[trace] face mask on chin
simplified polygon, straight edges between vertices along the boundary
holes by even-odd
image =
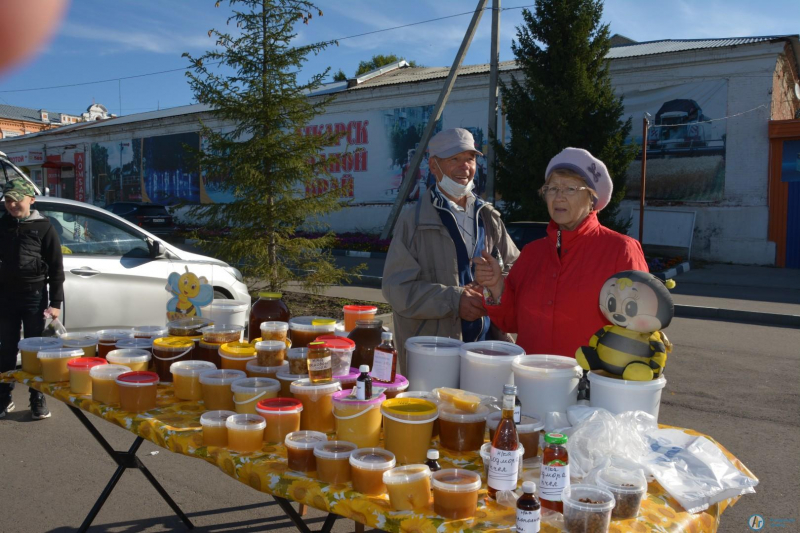
[[[460,199],[464,197],[472,191],[474,187],[474,180],[470,180],[465,186],[455,181],[445,174],[437,162],[437,165],[443,177],[438,183],[439,188],[445,193],[457,199]]]

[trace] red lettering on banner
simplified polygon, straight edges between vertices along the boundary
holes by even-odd
[[[75,152],[74,155],[75,177],[75,199],[78,201],[85,201],[85,152]]]
[[[340,183],[340,196],[343,198],[354,198],[354,181],[352,175],[347,174],[342,177]]]
[[[360,149],[355,152],[354,156],[355,160],[355,172],[367,172],[367,151],[363,149]]]

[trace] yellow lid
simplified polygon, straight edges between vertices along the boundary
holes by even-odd
[[[166,351],[174,351],[185,350],[194,347],[194,341],[192,338],[184,337],[174,337],[164,337],[158,338],[153,341],[153,347],[156,349],[160,349]]]
[[[315,326],[334,325],[336,324],[336,320],[334,319],[314,319],[311,323]]]
[[[259,291],[258,294],[259,297],[275,299],[279,299],[282,298],[282,293],[278,292]]]
[[[399,419],[413,421],[435,418],[438,414],[438,409],[435,403],[419,398],[395,398],[384,401],[381,407],[382,412],[386,415],[394,417]]]
[[[231,357],[240,357],[244,358],[255,357],[255,350],[254,345],[246,342],[233,342],[229,343],[221,344],[220,350],[221,354]]]

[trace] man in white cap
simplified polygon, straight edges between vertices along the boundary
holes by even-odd
[[[473,261],[484,251],[501,260],[506,273],[520,253],[507,233],[498,211],[472,193],[477,156],[482,154],[475,147],[474,139],[469,131],[459,127],[439,132],[429,143],[429,168],[436,178],[436,184],[423,193],[414,207],[403,212],[397,223],[384,267],[382,291],[392,309],[401,370],[405,371],[405,340],[415,336],[435,336],[457,338],[469,343],[485,339],[490,328],[490,321],[482,304],[482,288],[475,283]]]

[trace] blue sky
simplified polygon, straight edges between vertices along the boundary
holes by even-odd
[[[120,113],[120,92],[122,115],[191,103],[193,96],[181,72],[60,89],[13,92],[8,91],[115,78],[186,67],[183,51],[198,55],[213,45],[207,33],[210,28],[224,28],[228,3],[214,9],[214,0],[74,0],[54,39],[33,59],[0,77],[0,103],[71,113],[82,113],[94,100],[106,105],[113,113]],[[669,0],[606,0],[604,18],[613,31],[639,41],[786,34],[800,33],[800,2],[796,0]],[[320,72],[329,67],[353,75],[359,61],[380,53],[394,53],[427,66],[451,65],[471,16],[465,15],[448,19],[341,41],[308,61],[304,72]],[[298,28],[298,42],[328,40],[473,10],[478,0],[319,0],[324,16]],[[501,20],[501,60],[513,59],[511,43],[522,20],[520,9],[507,9],[532,4],[534,0],[503,0]],[[485,14],[464,64],[484,63],[489,61],[490,13]]]

